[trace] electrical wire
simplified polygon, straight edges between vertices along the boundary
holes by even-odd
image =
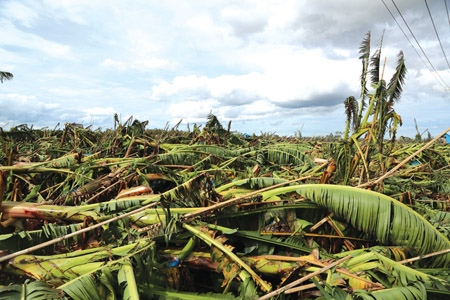
[[[443,53],[448,66],[450,69],[450,65],[449,63],[443,47],[438,33],[433,19],[428,5],[427,0],[424,0],[430,17],[433,27],[437,37],[439,43],[442,51]]]
[[[447,4],[447,0],[444,0],[446,10],[449,23],[449,27],[450,25],[450,19],[449,12]]]
[[[445,89],[447,89],[446,86],[448,86],[442,79],[442,77],[440,81],[439,79],[433,71],[426,63],[425,61],[416,48],[403,29],[396,19],[395,17],[387,5],[384,1],[385,0],[381,0],[384,5],[395,22],[398,26],[401,31],[412,47],[418,56],[421,60],[424,65],[428,70],[434,77],[437,82]]]
[[[397,11],[401,17],[409,31],[413,37],[426,59],[442,82],[444,83],[448,90],[450,87],[442,78],[428,57],[420,44],[409,26],[402,14],[398,8],[394,0],[391,0],[395,7]]]
[[[423,58],[417,50],[416,48],[407,35],[401,26],[398,22],[393,14],[389,8],[384,1],[385,0],[381,0],[384,5],[395,22],[398,26],[401,31],[410,44],[412,48],[413,48],[415,52],[421,60],[424,65],[428,70],[441,85],[444,89],[446,88],[443,84],[443,83],[439,81],[439,79],[433,71],[426,63]]]

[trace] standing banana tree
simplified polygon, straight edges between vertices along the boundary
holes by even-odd
[[[395,72],[387,85],[383,78],[384,74],[384,65],[381,67],[381,55],[383,36],[381,39],[377,48],[371,57],[370,54],[370,48],[371,36],[369,31],[360,46],[360,51],[363,67],[361,77],[361,93],[359,106],[353,95],[349,97],[344,101],[346,117],[346,127],[343,141],[339,151],[334,155],[342,171],[342,180],[344,184],[348,184],[348,179],[353,176],[361,160],[363,164],[361,172],[361,179],[364,172],[366,173],[366,177],[369,178],[369,171],[368,167],[375,149],[379,154],[383,154],[383,143],[387,128],[389,127],[389,133],[394,143],[397,127],[402,124],[401,118],[395,111],[393,107],[395,103],[399,101],[402,92],[407,70],[404,61],[404,55],[401,50],[399,54]],[[342,159],[347,155],[342,155],[342,150],[350,154],[349,147],[354,149],[356,153],[353,159]],[[373,92],[369,93],[367,86],[368,82],[372,86]],[[350,123],[353,123],[353,131],[350,135]],[[359,140],[365,133],[366,135],[363,141]],[[368,121],[370,116],[372,116],[372,122]],[[366,97],[369,101],[367,106]]]
[[[381,59],[382,39],[380,40],[379,47],[375,52],[370,59],[370,69],[366,68],[363,70],[366,74],[362,74],[361,78],[367,78],[367,71],[370,73],[370,79],[374,92],[368,95],[370,99],[368,108],[365,113],[362,123],[357,124],[353,136],[358,137],[368,131],[369,127],[372,128],[378,142],[381,146],[383,140],[386,128],[390,120],[400,119],[393,109],[394,104],[400,100],[407,71],[404,60],[404,55],[402,51],[399,52],[396,70],[391,79],[387,85],[383,78],[384,70],[384,65],[381,70]],[[364,41],[360,49],[370,49],[370,33]],[[373,114],[373,119],[372,123],[368,123],[368,117]],[[362,95],[366,94],[362,91]]]

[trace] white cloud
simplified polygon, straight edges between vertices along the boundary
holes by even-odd
[[[92,107],[94,108],[89,108],[83,109],[83,112],[88,116],[107,116],[111,117],[117,112],[111,107]]]
[[[126,43],[125,48],[130,52],[134,54],[134,57],[141,57],[152,56],[156,55],[164,50],[165,44],[164,40],[158,35],[152,32],[149,32],[130,22],[126,25],[131,25],[131,28],[126,29],[124,36]],[[158,24],[147,24],[154,26]]]
[[[165,59],[157,58],[153,57],[149,57],[149,58],[138,60],[134,62],[130,65],[131,69],[143,71],[150,71],[155,69],[159,69],[172,67],[172,66],[169,60]]]
[[[172,82],[164,81],[152,87],[153,97],[162,100],[175,101],[183,99],[202,101],[210,99],[216,100],[221,106],[250,104],[256,101],[265,100],[277,106],[282,107],[325,106],[342,102],[350,93],[356,90],[359,70],[359,62],[353,59],[339,60],[333,60],[325,58],[319,49],[304,51],[293,53],[282,48],[265,52],[261,51],[253,54],[253,62],[260,65],[263,73],[255,72],[242,75],[224,75],[212,78],[193,75],[175,77]],[[338,95],[343,99],[334,99]]]
[[[135,70],[144,72],[148,72],[153,71],[156,69],[164,69],[173,68],[174,64],[170,63],[168,59],[160,59],[153,57],[137,60],[129,63],[127,62],[115,60],[108,58],[99,64],[102,67],[112,69],[118,71],[123,72],[131,70]]]
[[[52,57],[55,57],[68,59],[72,59],[74,58],[71,52],[70,46],[65,45],[47,40],[37,35],[25,32],[17,29],[13,24],[8,21],[4,20],[0,20],[0,35],[2,38],[0,41],[0,45],[19,47],[35,50],[42,52]]]
[[[226,22],[232,26],[234,33],[238,36],[246,37],[246,36],[260,32],[264,30],[267,24],[267,17],[259,14],[255,14],[253,10],[244,9],[241,7],[228,7],[221,10],[222,17]]]
[[[60,104],[58,103],[45,103],[44,106],[45,109],[49,110],[53,110],[60,107]]]
[[[102,66],[102,67],[114,69],[118,71],[126,71],[128,68],[128,64],[122,61],[118,61],[108,58],[99,64]]]
[[[274,104],[264,100],[258,100],[251,104],[244,105],[243,114],[247,116],[265,116],[270,115],[274,116],[274,112],[275,114],[278,109]]]
[[[198,77],[195,75],[191,75],[187,76],[178,76],[174,78],[172,83],[164,81],[157,85],[152,87],[153,94],[153,98],[159,100],[165,100],[180,99],[180,97],[193,100],[207,99],[211,96],[209,88],[209,80],[206,76],[202,76]]]
[[[23,95],[15,93],[10,94],[0,94],[0,107],[3,107],[0,111],[0,119],[5,123],[9,123],[8,126],[14,126],[23,123],[31,122],[33,124],[43,126],[39,119],[43,116],[48,117],[54,121],[53,117],[57,116],[57,112],[59,107],[58,103],[47,103],[40,101],[33,95]],[[41,124],[35,124],[40,122]]]
[[[93,15],[98,14],[100,8],[105,11],[109,8],[108,3],[110,1],[95,0],[97,1],[85,0],[43,0],[43,7],[48,7],[52,13],[52,17],[59,18],[63,18],[71,21],[78,24],[85,25],[89,23],[89,17]]]
[[[181,119],[187,122],[201,122],[205,120],[207,115],[216,108],[218,107],[217,101],[213,100],[206,100],[201,102],[193,101],[182,101],[169,105],[168,111],[172,119],[172,123],[177,122]]]
[[[87,126],[88,125],[92,125],[100,127],[104,125],[109,125],[110,127],[113,121],[113,117],[116,112],[112,107],[95,107],[91,108],[83,109],[84,115],[80,119],[83,125]]]
[[[54,87],[56,88],[51,88],[47,91],[55,95],[59,98],[73,98],[87,95],[91,95],[97,93],[98,93],[98,91],[94,89],[84,89],[80,87],[81,88],[63,87]]]
[[[4,2],[2,6],[1,14],[4,16],[14,20],[18,22],[23,26],[30,28],[38,17],[38,12],[36,11],[36,7],[33,2],[27,1],[21,2]]]
[[[401,116],[403,110],[420,119],[419,112],[433,113],[430,103],[438,103],[443,111],[448,111],[448,103],[438,100],[444,97],[442,88],[424,67],[379,1],[340,1],[328,0],[307,2],[294,0],[268,1],[181,1],[57,0],[32,0],[16,1],[2,0],[0,6],[0,43],[1,69],[14,72],[14,79],[2,85],[1,105],[9,105],[2,117],[15,122],[94,122],[101,126],[111,125],[112,114],[117,111],[125,115],[139,115],[140,119],[150,119],[152,126],[161,128],[168,119],[204,121],[211,110],[221,118],[251,127],[259,133],[259,126],[286,126],[272,131],[294,132],[292,123],[306,121],[305,134],[335,129],[327,119],[342,123],[342,101],[349,95],[358,96],[361,65],[357,47],[367,31],[372,30],[372,50],[385,28],[383,56],[388,58],[384,77],[388,79],[393,74],[398,50],[405,50],[406,64],[409,69],[402,99],[396,108]],[[398,0],[396,2],[436,66],[444,80],[450,83],[450,76],[430,23],[422,21],[427,17],[421,0]],[[446,50],[450,42],[445,33],[449,26],[441,3],[429,2]],[[447,126],[448,121],[441,113],[435,122]],[[417,112],[411,112],[408,108],[413,101]],[[34,111],[25,111],[16,102]],[[434,117],[424,116],[427,121]]]

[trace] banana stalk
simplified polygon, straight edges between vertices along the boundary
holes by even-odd
[[[133,300],[139,300],[139,293],[134,274],[133,268],[131,262],[128,260],[122,264],[118,274],[118,279],[119,283],[124,283],[125,287],[123,291],[123,295],[124,299]]]
[[[202,240],[210,246],[213,245],[219,249],[232,259],[238,265],[249,273],[257,284],[263,291],[268,292],[272,289],[271,285],[263,280],[246,264],[235,254],[232,252],[222,244],[217,241],[197,228],[184,223],[183,226],[186,229]]]
[[[39,280],[44,280],[56,283],[74,279],[82,275],[93,271],[104,265],[103,259],[110,258],[117,256],[125,256],[138,251],[148,246],[150,242],[146,239],[138,242],[123,246],[114,248],[106,247],[75,251],[75,252],[49,256],[21,255],[9,260],[4,271],[11,274],[24,275]]]
[[[2,219],[5,220],[11,218],[21,219],[22,218],[50,220],[56,220],[58,219],[75,222],[80,222],[87,218],[91,218],[95,220],[98,220],[100,216],[94,211],[88,210],[84,207],[63,206],[53,205],[42,205],[38,203],[16,202],[4,202],[0,208],[0,212],[2,213]]]

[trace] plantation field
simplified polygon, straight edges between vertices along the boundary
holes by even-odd
[[[345,112],[343,136],[322,138],[281,137],[274,133],[244,134],[232,130],[231,121],[225,127],[216,116],[210,113],[205,124],[180,129],[180,124],[162,129],[147,129],[148,122],[130,119],[123,123],[114,115],[114,129],[102,130],[67,122],[62,129],[33,129],[23,124],[7,130],[0,129],[0,299],[232,299],[394,299],[398,300],[450,299],[450,146],[442,139],[450,128],[434,138],[430,135],[424,141],[418,129],[414,140],[396,136],[402,120],[394,109],[401,96],[406,72],[403,51],[399,53],[394,73],[388,83],[384,78],[384,69],[381,65],[381,41],[371,56],[369,32],[361,43],[360,52],[362,65],[361,92],[358,97],[350,96],[344,101]],[[13,74],[0,71],[0,79],[12,80]]]
[[[443,299],[450,296],[450,214],[448,210],[450,186],[450,146],[441,140],[418,142],[385,141],[382,152],[370,138],[351,144],[348,139],[290,138],[267,134],[248,136],[224,128],[215,115],[210,115],[205,126],[182,131],[178,127],[155,130],[146,130],[146,123],[130,119],[122,125],[116,118],[114,130],[92,130],[76,124],[68,124],[61,130],[34,130],[23,125],[1,133],[0,168],[1,225],[0,230],[0,299],[140,299],[265,299],[278,295],[280,299]]]

